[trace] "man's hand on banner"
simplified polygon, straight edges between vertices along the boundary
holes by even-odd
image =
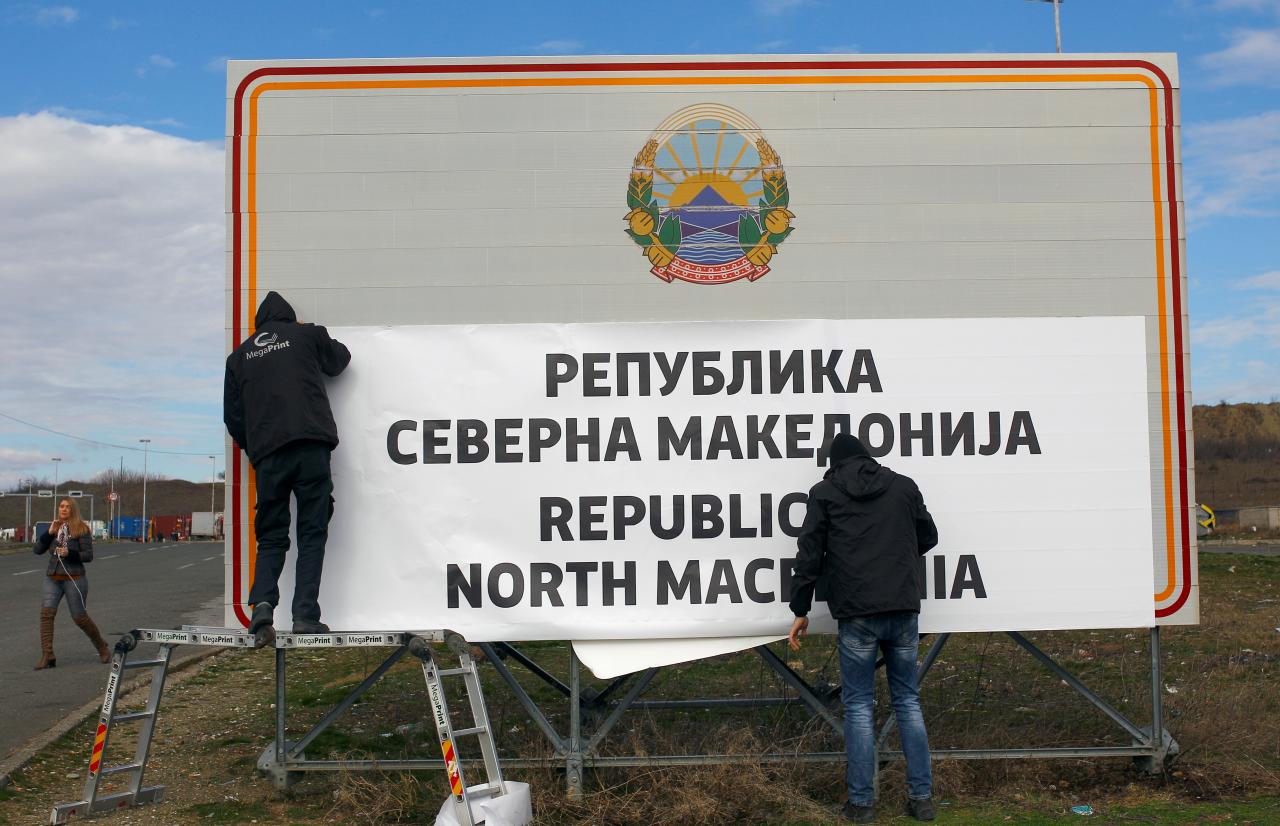
[[[794,651],[800,650],[800,638],[806,635],[809,622],[807,617],[796,617],[793,623],[788,636],[790,648]]]

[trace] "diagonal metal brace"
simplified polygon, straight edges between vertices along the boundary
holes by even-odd
[[[778,673],[786,683],[796,691],[800,698],[815,713],[828,723],[837,734],[843,735],[843,725],[841,720],[834,715],[803,678],[796,673],[764,644],[754,649],[761,659]]]
[[[1151,744],[1153,739],[1149,733],[1144,731],[1130,721],[1126,717],[1087,687],[1076,677],[1066,670],[1017,631],[1007,631],[1008,636],[1056,675],[1078,692],[1132,736],[1136,742]]]

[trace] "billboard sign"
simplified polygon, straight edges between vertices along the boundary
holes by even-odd
[[[334,457],[336,511],[322,596],[326,620],[348,629],[453,627],[473,639],[706,637],[780,633],[790,621],[785,601],[804,493],[820,476],[823,442],[840,429],[862,435],[891,467],[918,479],[943,539],[925,561],[922,627],[935,631],[1113,627],[1197,621],[1176,70],[1172,56],[936,56],[451,59],[229,63],[228,100],[228,350],[251,334],[254,307],[273,288],[352,347],[352,367],[331,387],[342,443]],[[254,554],[252,468],[236,450],[230,454],[227,621],[243,623]]]

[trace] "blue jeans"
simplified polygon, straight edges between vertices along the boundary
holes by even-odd
[[[883,651],[893,707],[905,756],[908,794],[913,800],[931,797],[932,782],[927,734],[919,700],[917,679],[918,617],[917,613],[902,611],[838,621],[838,641],[844,709],[844,731],[848,766],[846,777],[849,803],[859,806],[872,806],[875,802],[874,780],[876,769],[876,758],[873,710],[875,666],[878,650]]]
[[[89,587],[86,575],[72,580],[57,580],[45,575],[42,591],[41,607],[56,609],[65,595],[72,618],[87,614],[86,603]]]

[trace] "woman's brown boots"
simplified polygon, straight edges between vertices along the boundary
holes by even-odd
[[[111,653],[109,648],[92,619],[86,613],[81,615],[73,617],[73,621],[86,635],[97,649],[101,663],[110,663]]]
[[[42,652],[42,657],[39,663],[35,666],[36,670],[56,667],[56,659],[53,652],[54,624],[56,613],[56,608],[41,608],[40,619],[40,636]]]

